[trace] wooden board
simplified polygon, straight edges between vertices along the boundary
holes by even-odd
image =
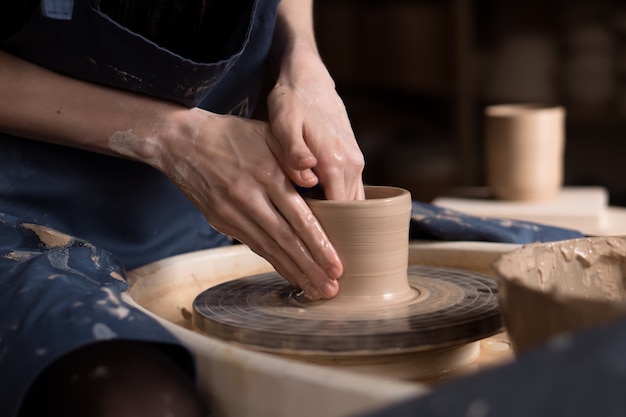
[[[608,191],[602,187],[564,187],[554,199],[544,201],[524,202],[497,200],[490,197],[487,189],[483,187],[469,187],[451,191],[449,195],[436,198],[433,202],[435,205],[455,210],[471,215],[504,218],[527,221],[574,229],[589,234],[595,234],[595,231],[604,229],[607,223],[608,199]]]

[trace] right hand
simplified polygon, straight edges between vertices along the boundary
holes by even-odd
[[[329,298],[335,296],[338,290],[337,278],[342,274],[343,269],[340,258],[317,220],[303,199],[295,189],[268,145],[275,141],[268,123],[231,116],[216,115],[197,108],[188,110],[192,120],[185,125],[192,129],[185,134],[160,142],[159,148],[158,166],[187,196],[202,212],[214,228],[225,234],[236,238],[247,245],[256,253],[267,259],[286,280],[305,291],[310,299]]]

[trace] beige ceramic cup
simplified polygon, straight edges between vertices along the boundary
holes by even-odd
[[[486,182],[495,198],[506,200],[526,201],[549,200],[557,195],[562,186],[563,178],[563,158],[565,143],[564,127],[565,111],[563,107],[528,104],[489,105],[485,110],[485,154]]]
[[[338,295],[330,301],[334,304],[368,307],[388,303],[400,303],[414,297],[414,290],[409,286],[407,276],[408,262],[409,228],[412,202],[410,192],[401,188],[381,186],[365,186],[365,200],[353,201],[341,201],[307,198],[307,203],[318,220],[336,249],[343,263],[344,273],[339,279],[340,289]]]

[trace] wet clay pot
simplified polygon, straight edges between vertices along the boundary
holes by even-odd
[[[380,186],[365,186],[365,200],[355,201],[334,201],[311,198],[307,198],[308,204],[338,252],[344,267],[344,274],[339,278],[340,290],[337,296],[331,300],[332,304],[367,308],[375,304],[399,303],[414,297],[414,291],[410,286],[407,279],[409,232],[411,209],[411,196],[408,191],[400,188]]]

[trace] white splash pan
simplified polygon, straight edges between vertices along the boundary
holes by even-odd
[[[125,300],[153,316],[176,335],[196,356],[200,390],[221,417],[277,417],[297,415],[303,417],[340,417],[362,413],[426,393],[431,389],[422,383],[366,375],[300,362],[246,349],[190,330],[190,314],[195,296],[206,289],[223,282],[255,274],[272,271],[270,264],[243,245],[200,251],[164,259],[129,272],[127,277],[131,288],[124,295]],[[493,275],[490,265],[500,254],[516,249],[517,245],[475,242],[411,242],[409,264],[453,267]]]

